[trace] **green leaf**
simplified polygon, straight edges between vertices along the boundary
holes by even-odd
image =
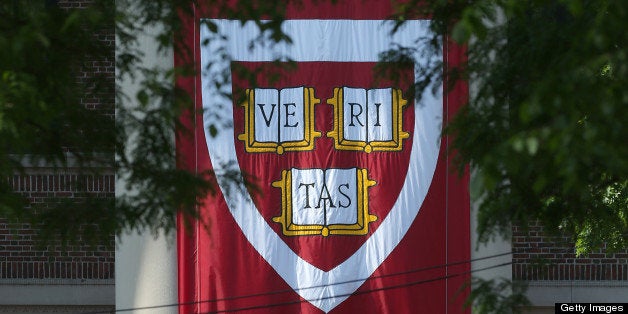
[[[211,124],[208,128],[209,132],[211,137],[216,137],[217,133],[218,135],[218,130],[214,124]]]

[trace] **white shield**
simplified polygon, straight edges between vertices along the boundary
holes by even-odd
[[[273,230],[255,207],[250,195],[243,193],[232,193],[226,200],[231,213],[248,240],[257,251],[299,295],[321,310],[328,312],[354,293],[381,264],[403,238],[418,213],[430,186],[439,154],[443,107],[442,96],[425,92],[422,96],[422,102],[415,107],[414,139],[412,143],[410,161],[403,188],[391,210],[376,230],[357,251],[346,260],[329,271],[324,271],[308,263],[292,251]],[[202,80],[202,95],[203,107],[207,112],[221,108],[224,117],[232,117],[232,100],[222,96],[208,84],[208,80],[229,67],[229,61],[272,61],[282,56],[294,61],[379,62],[379,54],[397,46],[413,47],[417,38],[428,35],[430,22],[426,20],[409,21],[393,35],[391,35],[392,24],[379,20],[289,20],[284,22],[284,30],[293,40],[293,45],[257,45],[250,50],[248,44],[260,35],[253,22],[242,25],[239,21],[223,20],[212,20],[218,27],[220,33],[227,36],[226,40],[211,40],[208,45],[201,44]],[[226,163],[237,163],[233,129],[222,129],[215,138],[208,134],[210,118],[207,114],[204,118],[207,145],[212,165],[217,168]],[[215,36],[201,23],[200,43]],[[355,45],[343,38],[361,38],[360,49],[356,50]],[[220,92],[231,95],[231,85],[226,83]],[[415,69],[421,69],[423,59],[417,54]],[[219,182],[224,194],[227,183]],[[221,59],[221,55],[227,55],[230,59]]]

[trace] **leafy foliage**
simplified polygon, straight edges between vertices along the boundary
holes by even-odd
[[[459,43],[468,45],[468,61],[448,73],[451,77],[469,80],[471,87],[470,101],[446,131],[455,135],[454,145],[460,165],[470,164],[477,175],[478,192],[476,198],[480,199],[479,224],[480,240],[485,241],[496,233],[509,234],[511,222],[525,227],[529,221],[541,220],[548,231],[573,235],[579,253],[586,253],[605,245],[612,250],[625,249],[628,243],[628,147],[626,141],[628,114],[627,68],[626,64],[628,36],[623,31],[628,12],[628,3],[621,1],[564,0],[560,1],[430,1],[423,6],[413,2],[402,8],[405,15],[434,11],[436,38],[448,33]]]
[[[0,4],[0,45],[4,48],[0,52],[0,150],[0,176],[6,178],[24,171],[26,166],[34,165],[60,169],[76,169],[75,173],[82,176],[98,173],[104,168],[112,168],[115,143],[113,114],[113,78],[97,70],[107,61],[113,62],[113,42],[98,40],[99,36],[113,27],[107,14],[112,8],[110,4],[94,5],[93,10],[64,11],[49,1],[5,1]],[[61,200],[51,201],[49,206],[33,206],[26,209],[27,200],[14,192],[5,178],[0,181],[0,213],[5,217],[34,222],[42,222],[57,234],[70,238],[74,236],[65,234],[79,229],[78,225],[70,223],[80,219],[106,227],[112,223],[110,214],[113,210],[112,200],[98,199],[99,206],[88,206],[77,198],[76,206],[66,207]],[[87,192],[85,185],[73,187],[77,193]],[[47,223],[51,221],[61,221],[66,223],[59,229],[59,223]],[[98,233],[91,233],[92,238],[99,237]]]
[[[190,138],[194,132],[181,123],[180,116],[194,111],[191,100],[194,96],[175,85],[176,78],[196,76],[192,47],[187,47],[181,39],[188,35],[184,25],[184,20],[193,18],[194,10],[199,8],[195,1],[161,0],[157,1],[116,1],[116,65],[118,82],[133,82],[139,86],[136,95],[126,95],[117,87],[116,138],[116,174],[125,180],[124,192],[116,196],[117,227],[114,231],[148,229],[155,233],[161,231],[170,232],[175,226],[176,212],[183,212],[188,224],[199,216],[196,210],[206,194],[215,192],[215,180],[222,178],[231,183],[229,190],[237,193],[250,184],[246,174],[241,174],[236,165],[224,165],[220,173],[209,171],[194,173],[176,153],[175,142]],[[259,41],[290,41],[280,28],[285,8],[285,2],[240,1],[234,4],[224,1],[205,1],[204,5],[218,15],[242,21],[253,21],[261,31]],[[142,38],[154,38],[158,43],[157,51],[162,53],[172,48],[184,62],[173,69],[143,63],[144,53],[139,49]],[[224,84],[231,84],[227,68],[218,68],[212,75],[212,86],[218,93]],[[209,127],[209,133],[214,135],[222,129],[230,127],[230,120],[210,112],[213,123]],[[214,34],[214,40],[221,40],[220,30],[209,21],[203,21]],[[202,65],[208,69],[212,64]],[[228,60],[226,55],[221,57]]]
[[[472,307],[474,313],[509,313],[518,312],[524,307],[530,305],[528,300],[525,298],[524,293],[527,288],[524,283],[511,281],[503,279],[494,279],[490,280],[475,278],[471,284],[471,294],[467,300],[466,305]]]
[[[186,34],[182,20],[191,17],[196,1],[153,0],[149,1],[126,1],[94,0],[79,8],[73,8],[65,1],[43,0],[15,0],[0,2],[0,42],[3,48],[0,52],[0,153],[0,176],[6,178],[31,171],[34,165],[49,173],[69,173],[78,175],[71,184],[74,197],[52,197],[44,204],[30,204],[26,196],[15,192],[9,180],[0,180],[0,217],[36,225],[43,240],[59,239],[71,242],[79,239],[100,243],[108,241],[111,235],[130,230],[148,230],[154,233],[173,231],[179,210],[190,219],[197,218],[198,202],[208,193],[213,192],[216,176],[232,181],[235,189],[243,188],[241,176],[232,167],[220,173],[193,173],[176,154],[175,141],[190,137],[193,133],[180,123],[180,116],[193,110],[190,96],[175,86],[176,77],[196,75],[190,47],[177,45]],[[243,21],[253,20],[263,32],[259,40],[290,41],[280,30],[285,3],[248,1],[231,4],[224,1],[206,1],[216,14]],[[141,49],[145,38],[155,39],[157,53],[162,54],[174,48],[180,56],[188,56],[189,62],[173,68],[143,63],[147,53]],[[117,196],[115,200],[90,192],[84,177],[113,172],[126,183],[116,186]],[[119,82],[137,87],[132,94],[125,93]],[[225,75],[214,78],[216,87],[229,82]],[[228,124],[210,126],[212,135]],[[115,63],[115,77],[110,74]]]

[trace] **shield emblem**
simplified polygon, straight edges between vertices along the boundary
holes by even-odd
[[[203,106],[208,113],[222,107],[222,116],[233,119],[233,128],[223,130],[215,137],[208,133],[211,116],[205,115],[205,138],[209,157],[214,168],[236,164],[242,171],[256,176],[255,187],[246,193],[227,193],[230,182],[218,182],[231,216],[248,242],[288,285],[305,300],[324,312],[331,311],[357,290],[388,257],[403,238],[417,216],[430,187],[440,151],[439,139],[443,115],[441,98],[425,92],[422,104],[414,104],[414,95],[406,94],[422,59],[417,55],[415,64],[396,81],[375,78],[373,68],[381,53],[394,46],[409,46],[418,37],[428,32],[428,21],[410,21],[393,36],[389,35],[392,26],[374,20],[290,20],[285,22],[286,32],[295,40],[292,45],[246,47],[247,42],[259,35],[253,26],[230,20],[212,20],[221,29],[230,31],[228,39],[222,42],[213,41],[201,48],[201,63],[231,69],[231,82],[217,94],[205,80],[212,75],[209,69],[201,76]],[[258,70],[266,67],[279,56],[296,61],[295,69],[280,71],[278,78]],[[246,69],[257,74],[254,80],[238,76],[236,69]],[[201,27],[200,42],[212,36],[208,29]],[[357,48],[346,38],[366,38]],[[226,50],[229,60],[217,60],[213,57]],[[231,98],[219,96],[223,94],[235,96]]]
[[[281,71],[280,79],[270,82],[265,78],[272,70],[257,62],[240,62],[235,66],[247,68],[247,73],[259,73],[255,81],[259,86],[247,87],[252,81],[234,76],[232,85],[235,97],[233,114],[236,152],[239,166],[244,173],[254,174],[256,181],[255,190],[251,188],[251,200],[266,222],[289,248],[307,262],[324,271],[329,271],[351,256],[377,229],[388,214],[401,190],[408,167],[411,150],[403,147],[412,146],[413,138],[408,131],[414,124],[413,103],[404,98],[403,91],[408,91],[413,78],[411,68],[406,69],[404,78],[395,81],[376,79],[374,73],[375,62],[299,62],[291,70]]]

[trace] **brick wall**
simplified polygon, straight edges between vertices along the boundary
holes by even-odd
[[[110,234],[108,242],[94,245],[81,244],[69,246],[53,245],[42,247],[37,238],[39,231],[38,226],[26,224],[12,224],[4,218],[0,218],[0,279],[114,279],[114,258],[115,236]],[[114,198],[114,177],[112,169],[107,169],[97,176],[86,176],[84,181],[78,179],[77,172],[72,169],[65,169],[61,172],[47,168],[33,167],[26,169],[26,174],[16,175],[7,179],[13,190],[26,198],[30,207],[49,203],[55,198],[63,198],[80,201],[86,192],[96,197]],[[95,110],[104,115],[113,116],[115,100],[113,92],[115,73],[114,54],[115,36],[113,27],[93,35],[111,49],[101,56],[93,58],[84,63],[76,76],[77,82],[89,88],[98,79],[106,86],[97,93],[87,93],[81,100],[82,105],[91,110]],[[62,9],[82,9],[90,5],[91,0],[61,0],[56,2]],[[72,186],[79,181],[83,182],[85,189],[79,192]],[[79,238],[76,243],[86,243]]]
[[[115,108],[114,109],[115,99],[114,93],[115,79],[115,30],[113,26],[109,29],[105,29],[93,35],[110,50],[103,52],[102,58],[91,58],[85,62],[77,75],[77,82],[88,87],[93,87],[94,82],[104,82],[104,85],[100,84],[98,93],[91,93],[80,100],[86,108],[96,110],[105,115],[113,116]],[[59,0],[57,3],[60,8],[68,10],[88,8],[92,0]]]
[[[628,280],[628,250],[611,254],[607,254],[601,249],[585,256],[576,257],[574,245],[569,237],[550,237],[545,234],[542,225],[538,222],[529,226],[526,233],[521,227],[514,226],[512,239],[513,259],[512,271],[513,279],[530,281],[541,280],[580,280],[611,281]]]
[[[109,242],[95,245],[75,245],[71,246],[51,245],[43,248],[37,238],[38,227],[27,224],[11,224],[5,219],[0,219],[0,279],[114,279],[114,238],[112,234]],[[58,197],[78,199],[88,192],[92,196],[110,198],[114,197],[114,176],[110,174],[95,176],[87,176],[85,182],[87,192],[77,192],[75,185],[78,175],[70,173],[60,174],[49,173],[44,175],[40,169],[37,174],[14,176],[8,179],[13,190],[24,196],[31,204],[45,204]],[[81,239],[76,239],[77,243],[81,243]]]
[[[104,60],[91,60],[84,64],[84,67],[77,77],[78,82],[86,86],[91,87],[94,81],[105,82],[110,89],[100,86],[98,93],[92,93],[81,98],[81,102],[87,109],[96,110],[100,113],[113,117],[115,111],[114,104],[115,102],[114,97],[115,71],[114,56],[112,52],[111,56],[107,56]],[[103,34],[97,36],[114,48],[115,37],[112,30],[109,34]]]

